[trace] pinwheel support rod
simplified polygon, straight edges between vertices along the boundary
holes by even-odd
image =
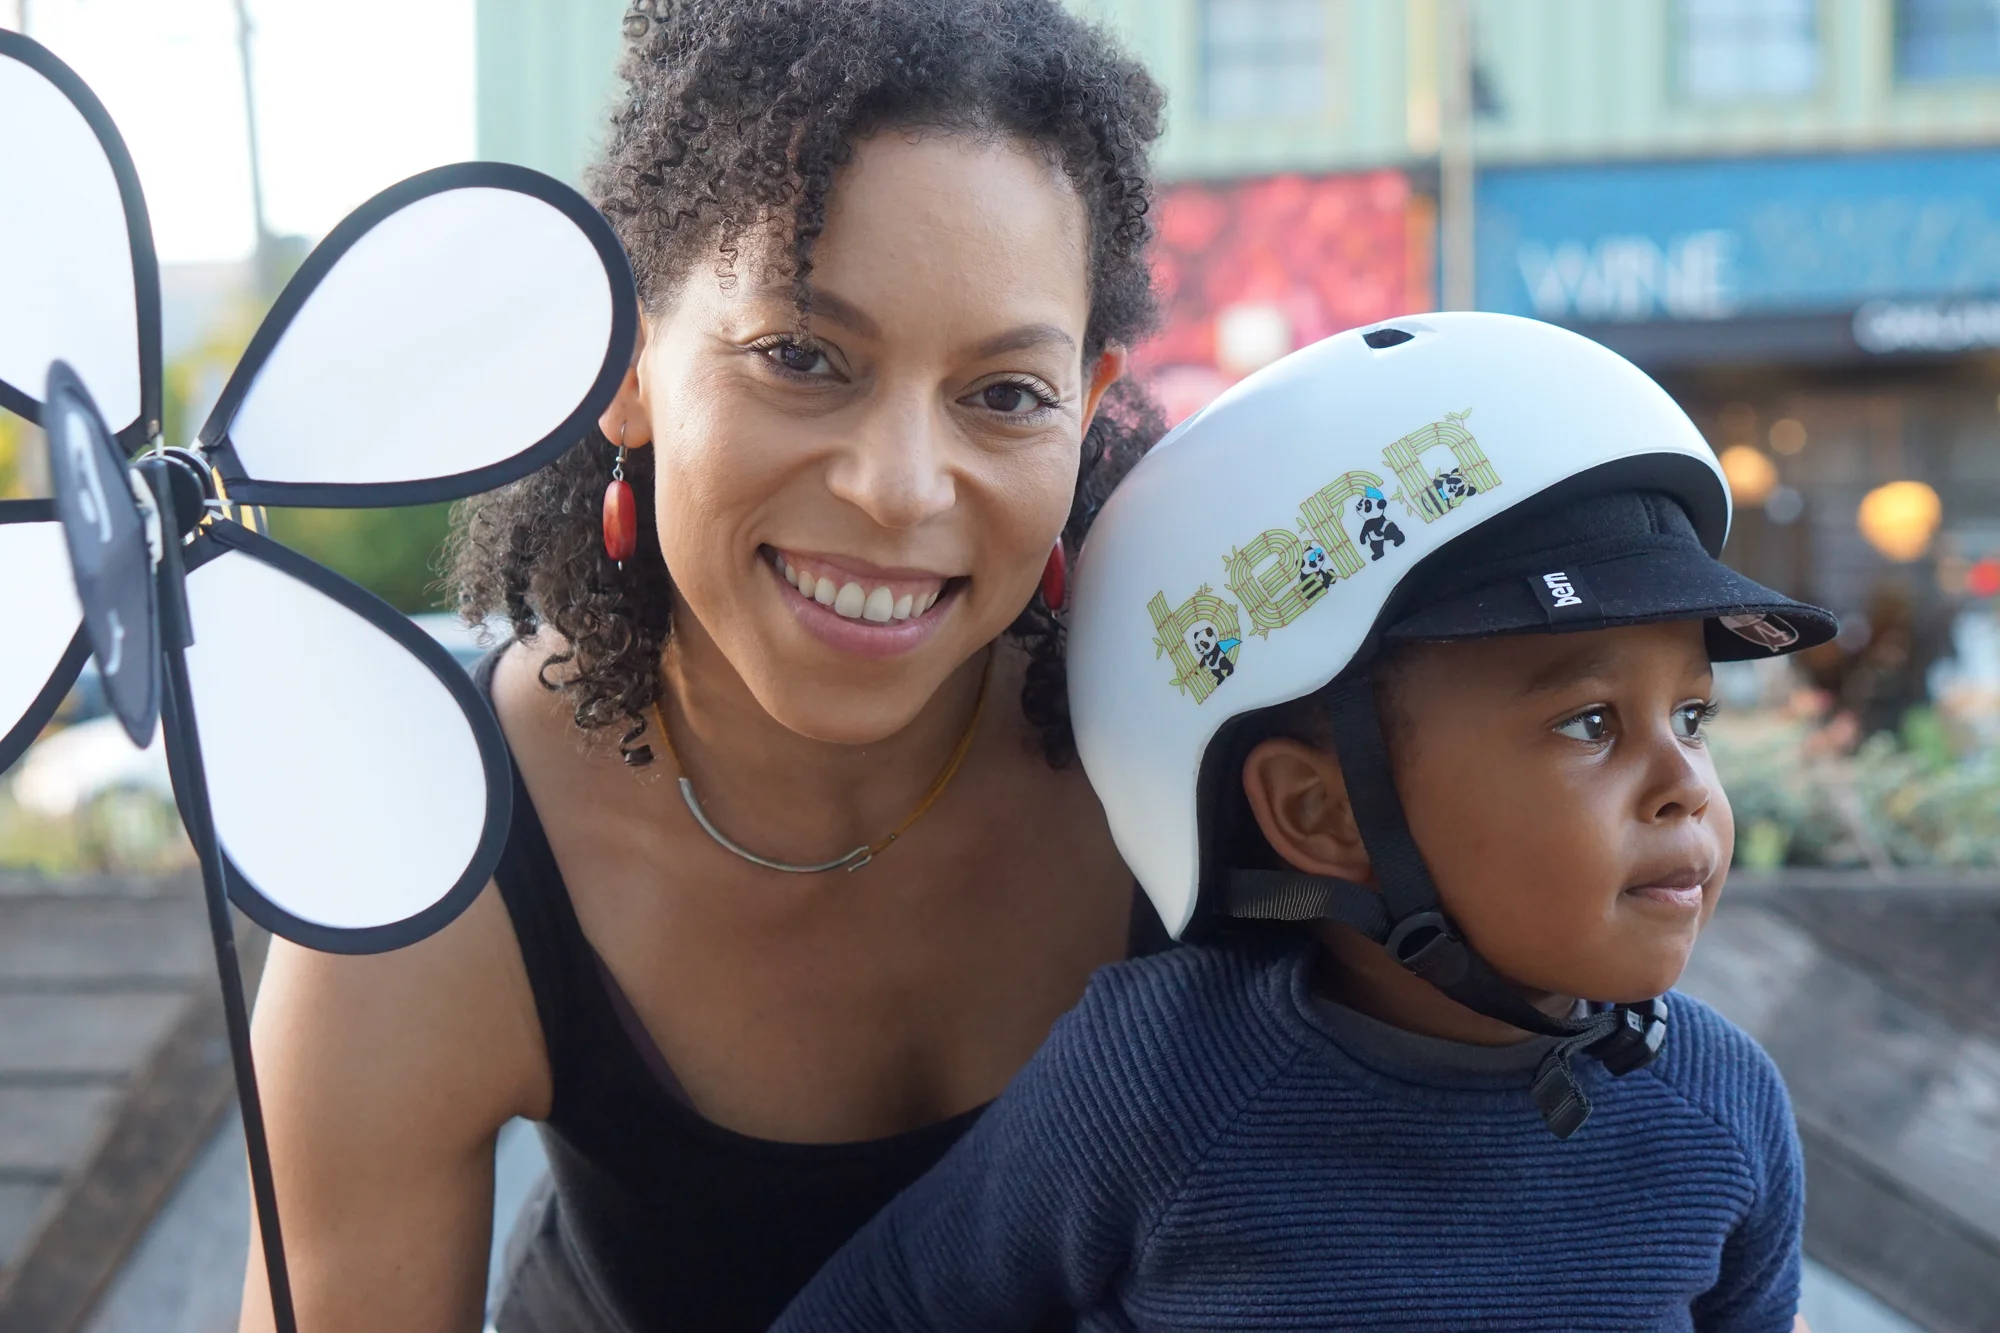
[[[249,1017],[229,902],[222,854],[211,807],[185,653],[193,640],[179,540],[166,540],[158,572],[159,612],[165,673],[162,721],[171,775],[188,835],[198,855],[224,1007],[227,1033],[245,1135],[250,1176],[277,1333],[298,1333],[266,1132],[251,1045]],[[137,464],[154,496],[165,533],[179,533],[171,461],[154,456]]]

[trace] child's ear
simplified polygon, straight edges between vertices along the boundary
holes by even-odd
[[[1297,870],[1374,886],[1372,866],[1357,826],[1338,759],[1330,752],[1292,738],[1273,738],[1257,744],[1246,757],[1241,775],[1245,793],[1258,825],[1274,853]]]

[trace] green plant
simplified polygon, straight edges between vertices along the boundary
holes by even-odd
[[[1966,746],[1945,717],[1926,709],[1912,711],[1897,734],[1880,733],[1844,754],[1808,719],[1773,713],[1728,716],[1711,733],[1716,762],[1735,815],[1738,831],[1737,864],[1763,870],[1778,866],[2000,868],[2000,750]]]
[[[331,510],[269,509],[270,535],[369,589],[406,614],[434,610],[447,604],[437,587],[440,554],[449,526],[449,503],[390,510]]]

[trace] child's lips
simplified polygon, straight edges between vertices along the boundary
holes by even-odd
[[[1652,900],[1680,909],[1699,909],[1703,900],[1703,888],[1700,883],[1690,885],[1658,884],[1638,886],[1625,890],[1628,894]]]
[[[1626,888],[1626,894],[1651,900],[1679,909],[1699,909],[1703,903],[1704,887],[1712,876],[1710,867],[1690,866],[1678,867]]]

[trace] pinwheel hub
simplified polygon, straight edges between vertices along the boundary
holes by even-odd
[[[156,454],[165,464],[164,471],[171,493],[173,512],[181,539],[185,541],[194,534],[218,498],[212,472],[205,458],[193,450],[182,448],[164,448]]]

